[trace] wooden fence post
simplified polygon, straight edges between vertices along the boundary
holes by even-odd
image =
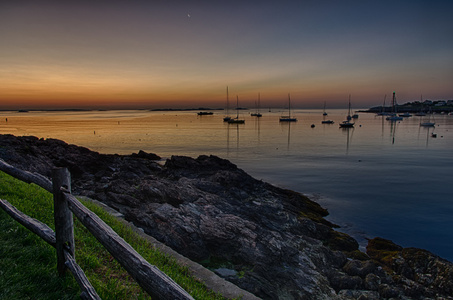
[[[73,218],[73,214],[69,209],[68,204],[61,190],[62,186],[70,192],[71,190],[71,180],[69,170],[66,168],[54,168],[52,174],[54,205],[55,235],[56,239],[57,269],[60,276],[63,276],[66,270],[64,250],[65,248],[74,258],[74,239]]]

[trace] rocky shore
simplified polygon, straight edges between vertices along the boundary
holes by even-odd
[[[105,155],[57,140],[0,135],[0,158],[14,166],[50,177],[52,167],[68,167],[72,175],[72,189],[74,194],[86,196],[102,202],[121,212],[127,220],[181,254],[214,270],[221,276],[242,288],[263,299],[453,299],[453,264],[425,250],[413,248],[403,248],[384,238],[375,238],[369,241],[366,253],[360,252],[356,241],[349,236],[336,230],[336,226],[323,218],[329,213],[318,204],[298,193],[280,188],[253,178],[230,162],[215,156],[201,156],[195,159],[175,155],[163,163],[157,155],[143,152],[130,155]]]

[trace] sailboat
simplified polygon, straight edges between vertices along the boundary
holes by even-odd
[[[382,116],[393,115],[392,113],[388,112],[386,112],[385,104],[386,100],[386,95],[385,93],[383,104],[381,110],[381,112],[377,113],[378,116]]]
[[[290,98],[290,94],[288,94],[288,106],[289,104],[288,112],[288,116],[281,116],[279,120],[281,122],[296,122],[297,120],[297,118],[291,117],[291,107]]]
[[[429,113],[428,116],[428,121],[426,122],[420,122],[420,126],[423,127],[434,127],[435,125],[434,118],[433,116],[433,121],[431,121],[431,117],[432,113]]]
[[[416,113],[415,116],[426,116],[426,114],[423,110],[423,98],[421,94],[420,102],[421,108],[420,107],[420,112]]]
[[[352,119],[351,114],[351,105],[350,96],[349,94],[349,98],[348,111],[347,120],[339,124],[340,128],[351,128],[353,127],[355,123],[349,121]]]
[[[245,122],[245,120],[241,119],[239,119],[239,112],[238,99],[238,95],[237,98],[237,104],[236,111],[237,109],[237,114],[236,118],[230,118],[228,121],[229,124],[244,124]]]
[[[224,122],[228,122],[231,118],[229,115],[229,100],[228,87],[227,85],[226,92],[227,96],[226,101],[227,99],[227,104],[226,111],[227,111],[226,115],[223,119]]]
[[[392,115],[386,118],[386,120],[393,121],[398,121],[403,120],[403,117],[399,116],[397,116],[397,109],[395,92],[393,92],[392,105]]]
[[[326,106],[326,102],[324,102],[324,109],[323,116],[324,120],[322,120],[322,124],[332,124],[335,122],[331,120],[325,120],[325,116],[327,116],[328,115],[326,111],[325,112]]]
[[[260,117],[262,117],[262,114],[260,112],[260,93],[258,93],[258,100],[257,104],[255,103],[256,108],[256,112],[255,113],[251,113],[251,116]]]

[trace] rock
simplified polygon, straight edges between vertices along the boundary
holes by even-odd
[[[135,153],[131,154],[131,157],[136,158],[141,158],[151,160],[160,160],[161,158],[161,157],[153,153],[148,153],[144,151],[141,150],[137,153]]]
[[[348,275],[353,276],[360,276],[361,278],[365,278],[368,274],[372,273],[376,270],[376,266],[374,262],[369,260],[368,261],[350,260],[343,267],[343,269]]]
[[[202,263],[237,285],[264,299],[375,299],[395,297],[452,299],[452,264],[437,257],[426,251],[412,248],[403,248],[385,239],[377,238],[369,241],[366,254],[358,252],[358,243],[349,236],[336,230],[337,226],[324,219],[329,213],[318,204],[297,192],[279,188],[254,178],[227,160],[214,156],[202,155],[195,159],[176,155],[167,160],[163,166],[157,163],[158,156],[141,151],[132,155],[105,155],[56,140],[0,135],[0,157],[10,164],[22,169],[39,173],[49,177],[54,166],[68,167],[71,171],[73,193],[96,199],[118,210],[126,219],[188,258]]]
[[[367,248],[367,252],[369,256],[384,266],[393,277],[397,279],[396,285],[403,291],[405,295],[414,296],[433,297],[435,295],[439,297],[443,296],[447,299],[453,299],[453,264],[425,250],[416,248],[404,248],[395,244],[391,241],[380,238],[375,238],[369,241]],[[380,294],[393,295],[397,294],[395,288],[383,283],[379,288]]]
[[[237,276],[237,272],[234,270],[229,269],[225,268],[219,268],[214,270],[214,272],[220,276],[226,278],[230,277],[234,277]]]
[[[365,289],[373,291],[377,291],[378,290],[381,283],[381,278],[378,276],[374,274],[371,273],[366,275],[364,283],[365,285]]]
[[[376,300],[380,299],[379,295],[378,293],[374,291],[356,290],[341,290],[338,294],[344,298],[342,299],[361,300]]]

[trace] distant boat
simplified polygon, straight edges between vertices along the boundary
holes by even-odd
[[[413,116],[409,113],[407,112],[406,112],[402,114],[398,114],[398,116],[405,118]]]
[[[383,103],[382,107],[381,112],[377,113],[377,115],[381,116],[386,115],[389,113],[385,112],[385,106],[386,94],[385,94]]]
[[[237,114],[236,118],[230,118],[227,122],[230,124],[244,124],[245,122],[245,120],[241,119],[239,119],[239,112],[238,99],[238,95],[237,98],[237,104],[236,111],[237,109]]]
[[[433,121],[431,121],[431,115],[433,114],[428,114],[428,121],[426,122],[420,122],[420,126],[423,127],[434,127],[435,125],[434,118],[433,116]]]
[[[403,120],[403,117],[397,116],[397,111],[396,98],[396,94],[397,93],[393,92],[392,107],[392,115],[386,118],[386,120],[393,121],[398,121]]]
[[[323,119],[322,124],[332,124],[335,122],[331,120],[324,120]],[[326,111],[325,112],[326,106],[326,102],[324,102],[323,117],[326,118],[324,117],[328,115]]]
[[[262,117],[262,114],[260,112],[260,93],[258,93],[258,101],[259,102],[255,103],[256,108],[256,112],[255,113],[251,113],[251,116],[260,117]]]
[[[360,116],[358,114],[354,114],[353,116],[352,114],[352,119],[356,119]]]
[[[416,113],[415,116],[426,116],[426,114],[423,110],[423,99],[421,94],[420,102],[421,108],[420,107],[420,112]]]
[[[340,128],[353,128],[355,123],[351,122],[350,123],[351,118],[352,118],[350,114],[351,112],[351,105],[350,96],[349,94],[349,98],[348,111],[347,120],[339,124]]]
[[[198,112],[197,114],[201,116],[202,115],[213,115],[213,112],[208,112],[202,111],[204,112]]]
[[[226,97],[227,103],[226,110],[227,112],[225,117],[224,115],[223,121],[226,122],[227,122],[232,119],[231,118],[229,115],[229,98],[228,87],[227,85],[226,91],[227,99]]]
[[[291,107],[290,98],[290,94],[288,94],[288,115],[286,116],[281,116],[279,120],[281,122],[296,122],[297,120],[297,118],[291,117]]]

